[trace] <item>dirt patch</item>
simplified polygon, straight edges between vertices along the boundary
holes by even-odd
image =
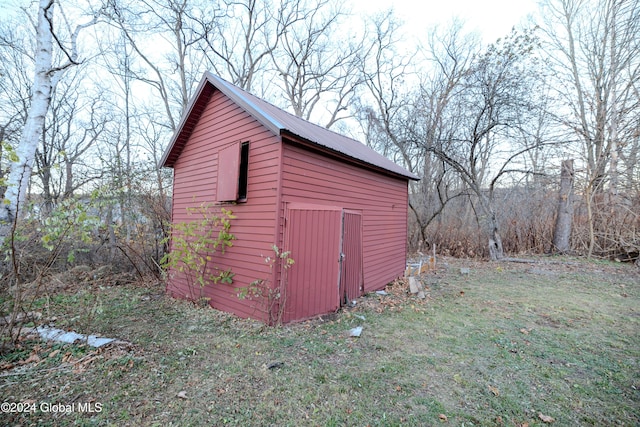
[[[545,327],[560,328],[565,325],[563,325],[560,321],[553,318],[550,315],[546,314],[540,314],[536,320],[536,324]]]

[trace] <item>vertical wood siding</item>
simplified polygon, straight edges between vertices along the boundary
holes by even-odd
[[[365,169],[357,168],[289,143],[285,143],[283,154],[282,197],[284,202],[298,202],[337,206],[362,211],[362,237],[364,288],[365,292],[381,289],[388,283],[403,275],[406,261],[408,186],[407,180],[394,178]],[[284,217],[285,211],[282,206],[279,213]],[[295,261],[297,255],[292,251],[291,256]],[[283,230],[279,230],[282,239]]]
[[[283,293],[286,297],[283,321],[302,320],[320,314],[335,311],[340,305],[338,290],[340,238],[341,232],[341,209],[318,206],[297,209],[288,207],[286,225],[286,245],[291,252],[295,262],[287,272],[287,283],[283,286],[287,290]]]
[[[250,141],[247,202],[224,206],[232,210],[237,219],[232,220],[231,231],[237,238],[225,254],[214,258],[214,264],[223,270],[230,267],[235,274],[233,285],[220,284],[208,286],[204,291],[205,296],[211,298],[211,305],[216,308],[232,312],[243,317],[263,318],[261,310],[254,307],[252,303],[238,298],[236,288],[243,287],[257,279],[270,279],[271,272],[263,258],[272,255],[276,217],[277,180],[279,167],[279,139],[257,122],[220,92],[215,91],[174,166],[174,180],[172,218],[174,223],[192,220],[193,216],[187,215],[187,208],[214,202],[217,194],[216,181],[218,170],[218,150],[243,141]],[[176,297],[186,297],[190,295],[185,277],[173,271],[168,286],[168,291]]]
[[[340,283],[341,289],[340,294],[340,298],[346,298],[347,303],[361,297],[363,279],[362,270],[362,234],[361,213],[352,211],[346,211],[343,213],[342,254],[342,269],[340,279]]]

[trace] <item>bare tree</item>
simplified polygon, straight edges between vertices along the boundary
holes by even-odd
[[[32,60],[29,56],[35,49],[31,34],[25,30],[24,25],[14,19],[3,21],[0,25],[0,91],[1,95],[0,100],[0,196],[4,196],[6,188],[5,180],[12,157],[10,151],[18,144],[28,109],[30,96],[30,88],[33,83],[32,68]]]
[[[312,7],[302,11],[299,20],[291,25],[282,35],[279,47],[272,52],[272,62],[277,73],[276,80],[281,87],[287,101],[287,105],[296,116],[310,120],[320,102],[324,106],[323,121],[325,127],[329,128],[340,120],[346,117],[345,113],[362,80],[359,71],[361,58],[360,53],[364,48],[364,42],[346,33],[338,37],[340,27],[347,15],[331,0],[317,1]]]
[[[528,144],[516,143],[531,131],[521,123],[528,121],[533,110],[532,100],[533,87],[538,80],[531,71],[535,65],[530,54],[535,42],[530,33],[513,34],[491,46],[482,54],[477,40],[463,34],[461,25],[456,21],[445,33],[433,32],[428,43],[422,50],[432,67],[423,72],[419,81],[407,72],[408,66],[391,53],[393,29],[383,19],[378,26],[378,40],[369,58],[373,66],[363,75],[376,105],[368,110],[368,123],[375,123],[390,145],[409,169],[422,176],[422,182],[412,185],[410,203],[424,243],[428,240],[426,229],[432,221],[441,216],[448,203],[462,195],[468,198],[487,239],[490,258],[496,260],[502,258],[504,253],[500,228],[500,213],[496,209],[495,196],[506,177],[515,173],[530,173],[525,166],[525,154],[541,145],[541,140],[531,137]],[[420,82],[418,92],[400,91],[403,81],[412,80]]]
[[[268,0],[224,0],[222,10],[214,9],[202,14],[196,20],[198,24],[197,32],[202,36],[201,48],[207,65],[217,74],[228,79],[234,84],[248,91],[253,91],[256,79],[262,80],[269,67],[268,62],[272,53],[276,48],[281,38],[292,24],[300,19],[300,2],[291,0],[279,2],[276,8]]]
[[[454,118],[457,122],[440,138],[429,142],[425,149],[433,153],[442,161],[451,167],[474,196],[478,218],[487,236],[489,253],[491,260],[501,259],[504,255],[500,226],[500,214],[495,207],[495,196],[502,179],[509,174],[530,172],[522,167],[522,156],[537,146],[518,147],[511,142],[524,130],[517,125],[522,122],[521,116],[535,107],[529,102],[535,81],[529,71],[531,65],[529,61],[533,40],[528,33],[521,34],[515,33],[490,46],[485,53],[475,56],[462,76],[450,100],[446,105],[448,117]]]
[[[14,20],[7,20],[0,23],[0,92],[2,96],[0,100],[0,141],[5,141],[17,146],[29,106],[30,92],[33,82],[32,67],[32,56],[35,49],[31,34],[25,30],[24,25]]]
[[[47,116],[42,132],[42,139],[35,158],[35,175],[39,178],[42,195],[43,214],[49,214],[58,202],[73,196],[74,191],[96,178],[97,174],[84,167],[83,158],[96,143],[104,128],[106,119],[101,114],[105,112],[98,96],[89,96],[88,89],[78,90],[84,75],[83,67],[77,67],[67,74],[66,78],[60,81],[52,93],[50,112]]]
[[[421,54],[425,56],[425,62],[433,67],[422,75],[418,100],[411,116],[418,119],[412,139],[413,143],[418,149],[423,179],[419,184],[419,190],[413,195],[410,206],[420,227],[423,241],[427,240],[426,231],[432,221],[442,216],[447,204],[456,198],[468,195],[467,187],[456,178],[454,171],[449,164],[436,155],[432,149],[440,145],[442,141],[451,139],[460,125],[458,116],[451,111],[457,95],[462,89],[463,83],[475,54],[479,48],[479,41],[476,36],[463,34],[463,27],[461,22],[454,20],[444,32],[436,28],[429,35],[426,45],[422,47]]]
[[[573,0],[548,0],[543,9],[546,49],[551,67],[557,80],[554,86],[562,103],[557,110],[560,125],[572,131],[583,152],[586,175],[584,190],[589,222],[589,256],[596,250],[596,233],[600,227],[597,223],[598,208],[593,201],[608,188],[612,197],[607,205],[618,204],[618,190],[620,183],[619,160],[633,154],[637,143],[638,123],[640,119],[640,107],[637,88],[640,77],[640,45],[637,40],[640,29],[640,1],[603,0],[595,1]]]
[[[451,167],[436,156],[429,148],[457,127],[456,117],[448,113],[448,106],[464,75],[474,52],[473,47],[463,47],[459,36],[460,26],[454,24],[447,35],[441,35],[435,31],[431,34],[428,46],[423,48],[423,52],[436,66],[428,70],[415,71],[410,63],[396,50],[400,27],[391,12],[375,17],[371,32],[372,42],[364,57],[362,73],[369,94],[362,97],[363,103],[360,120],[364,127],[368,144],[387,156],[393,158],[421,177],[421,182],[411,184],[409,206],[417,224],[418,246],[429,245],[427,229],[436,218],[440,218],[445,207],[452,199],[465,193]]]
[[[38,8],[36,26],[36,48],[34,56],[35,74],[31,91],[31,96],[29,108],[19,144],[16,150],[17,161],[12,162],[5,195],[7,202],[0,211],[0,221],[4,224],[10,223],[17,218],[25,200],[37,148],[40,140],[45,119],[50,105],[51,93],[66,70],[79,64],[77,43],[80,32],[85,28],[96,23],[95,17],[86,23],[76,26],[73,30],[67,25],[65,29],[69,42],[65,43],[56,31],[53,19],[54,15],[54,0],[40,0]],[[54,64],[54,48],[60,51],[65,58],[61,63]],[[0,238],[4,239],[7,235],[9,230],[5,226],[0,233]],[[64,17],[62,9],[60,16]]]
[[[374,17],[370,24],[371,41],[363,54],[360,64],[363,83],[367,90],[366,94],[361,96],[359,110],[361,122],[365,124],[365,130],[368,145],[389,157],[395,157],[411,171],[415,172],[416,162],[415,153],[412,152],[410,127],[405,123],[412,114],[410,96],[406,88],[405,80],[416,73],[410,67],[408,59],[398,54],[397,45],[400,36],[399,31],[400,25],[391,10],[384,14]]]
[[[119,52],[115,52],[124,67],[117,68],[125,84],[130,84],[131,80],[141,81],[147,84],[154,90],[161,101],[166,118],[166,124],[171,132],[175,131],[178,120],[188,102],[193,86],[200,74],[199,64],[202,59],[197,48],[203,36],[193,30],[195,22],[191,17],[193,4],[188,0],[146,0],[132,5],[118,0],[108,0],[108,6],[103,12],[107,17],[109,23],[117,28],[128,42],[126,47],[118,40]],[[133,66],[134,57],[140,61],[143,67]],[[142,21],[141,16],[147,17],[147,22]],[[159,50],[158,45],[164,46]]]

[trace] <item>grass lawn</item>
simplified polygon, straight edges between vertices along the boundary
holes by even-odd
[[[51,279],[65,284],[35,302],[46,321],[55,318],[56,327],[117,338],[127,343],[112,344],[98,350],[82,345],[44,343],[27,337],[12,352],[0,355],[0,395],[3,402],[27,402],[34,411],[26,413],[0,413],[0,425],[73,425],[190,426],[213,425],[252,426],[495,426],[640,426],[640,270],[630,265],[542,257],[536,264],[482,262],[448,259],[441,262],[439,271],[422,277],[428,288],[426,300],[414,299],[400,284],[389,287],[387,296],[372,294],[361,298],[355,307],[324,318],[278,328],[266,328],[257,323],[164,297],[162,284],[120,284],[108,279],[71,284],[71,274]],[[362,337],[349,338],[348,330],[362,325]],[[0,297],[0,308],[11,302]]]

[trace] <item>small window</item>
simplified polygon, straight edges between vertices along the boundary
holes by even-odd
[[[238,201],[239,200],[245,201],[247,197],[248,175],[249,143],[245,142],[243,143],[236,143],[221,149],[218,153],[217,194],[217,201],[224,202]]]
[[[238,200],[247,200],[248,174],[249,152],[249,142],[244,142],[241,144],[240,161],[239,173],[238,186]]]

